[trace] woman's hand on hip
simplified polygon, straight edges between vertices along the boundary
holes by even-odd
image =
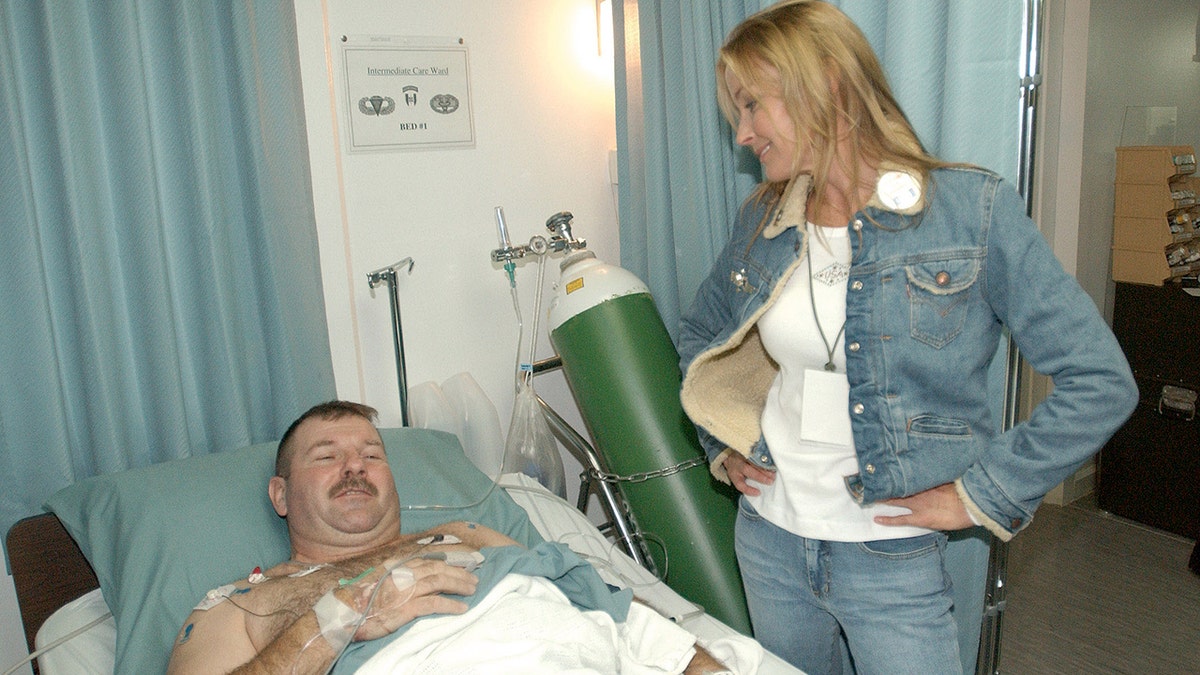
[[[893,526],[911,525],[935,530],[950,531],[968,528],[974,525],[959,496],[953,483],[947,483],[913,495],[908,497],[886,500],[881,503],[910,509],[911,514],[894,516],[876,516],[874,520],[879,524]]]
[[[748,482],[752,480],[762,485],[771,485],[775,479],[775,472],[756,466],[738,452],[729,451],[722,463],[731,482],[738,491],[749,496],[756,496],[760,495],[760,490]]]

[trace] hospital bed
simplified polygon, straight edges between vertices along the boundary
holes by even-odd
[[[46,646],[88,625],[92,626],[39,657],[40,673],[163,672],[177,630],[195,603],[208,590],[288,557],[286,526],[275,514],[266,495],[266,482],[273,472],[274,442],[231,451],[177,460],[149,467],[84,480],[56,494],[47,504],[50,513],[24,520],[9,530],[8,552],[27,638],[32,648]],[[403,507],[402,530],[419,531],[446,520],[468,520],[485,524],[531,546],[542,539],[563,543],[591,562],[609,584],[633,589],[635,595],[700,638],[702,643],[734,634],[733,630],[684,598],[633,561],[572,506],[522,474],[506,474],[494,481],[473,467],[453,435],[421,428],[381,429]],[[800,672],[767,652],[758,671],[765,674]]]

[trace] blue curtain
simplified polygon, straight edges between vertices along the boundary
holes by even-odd
[[[19,0],[0,3],[0,294],[0,529],[35,512],[53,491],[84,477],[277,438],[295,414],[335,393],[320,281],[292,0],[158,2],[154,0]]]
[[[760,0],[626,0],[613,3],[617,121],[619,226],[621,245],[621,266],[638,275],[648,285],[671,336],[677,338],[678,320],[731,233],[732,217],[743,198],[759,180],[755,158],[736,150],[729,127],[716,104],[715,54],[727,33],[748,14],[771,3]]]
[[[647,282],[671,335],[676,338],[679,318],[726,241],[738,206],[759,179],[757,160],[736,145],[716,103],[715,56],[727,33],[746,15],[774,3],[770,0],[625,0],[614,5],[621,264]],[[1023,0],[843,0],[837,4],[859,25],[878,53],[899,100],[927,148],[944,159],[977,163],[1015,180],[1018,157],[1019,62]]]

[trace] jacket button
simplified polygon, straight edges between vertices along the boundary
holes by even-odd
[[[860,343],[856,342],[851,342],[848,346],[849,351],[856,352],[860,350]]]
[[[935,279],[936,284],[943,287],[949,284],[951,280],[951,277],[949,273],[945,271],[941,271],[936,274]]]
[[[1022,524],[1022,519],[1016,518],[1011,521],[1011,529],[1015,530],[1019,528]]]
[[[871,474],[874,474],[876,470],[874,465],[872,464],[867,464],[865,467],[866,471]]]
[[[865,409],[864,405],[861,403],[857,403],[851,408],[855,414],[862,414]]]
[[[852,228],[857,232],[862,230],[863,224],[862,219],[856,219],[853,223]]]
[[[864,284],[860,281],[856,280],[850,284],[850,288],[855,291],[862,290]]]

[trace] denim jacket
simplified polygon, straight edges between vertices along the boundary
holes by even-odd
[[[844,349],[850,390],[849,410],[859,473],[846,477],[847,489],[860,504],[911,495],[952,481],[970,514],[1004,541],[1026,526],[1044,495],[1095,453],[1131,414],[1138,397],[1127,361],[1092,300],[1062,268],[1013,189],[992,173],[968,167],[933,170],[908,209],[886,208],[878,193],[850,222],[853,257],[847,287]],[[743,205],[734,233],[683,319],[680,338],[683,407],[697,427],[714,476],[728,483],[722,464],[726,452],[737,451],[761,467],[773,468],[771,453],[761,435],[760,416],[777,369],[763,347],[756,325],[805,256],[804,204],[809,186],[803,176],[779,208],[752,198]],[[1000,434],[1000,406],[988,398],[987,373],[1006,327],[1030,366],[1053,379],[1053,391],[1025,421]],[[755,235],[767,209],[774,209],[770,223]]]

